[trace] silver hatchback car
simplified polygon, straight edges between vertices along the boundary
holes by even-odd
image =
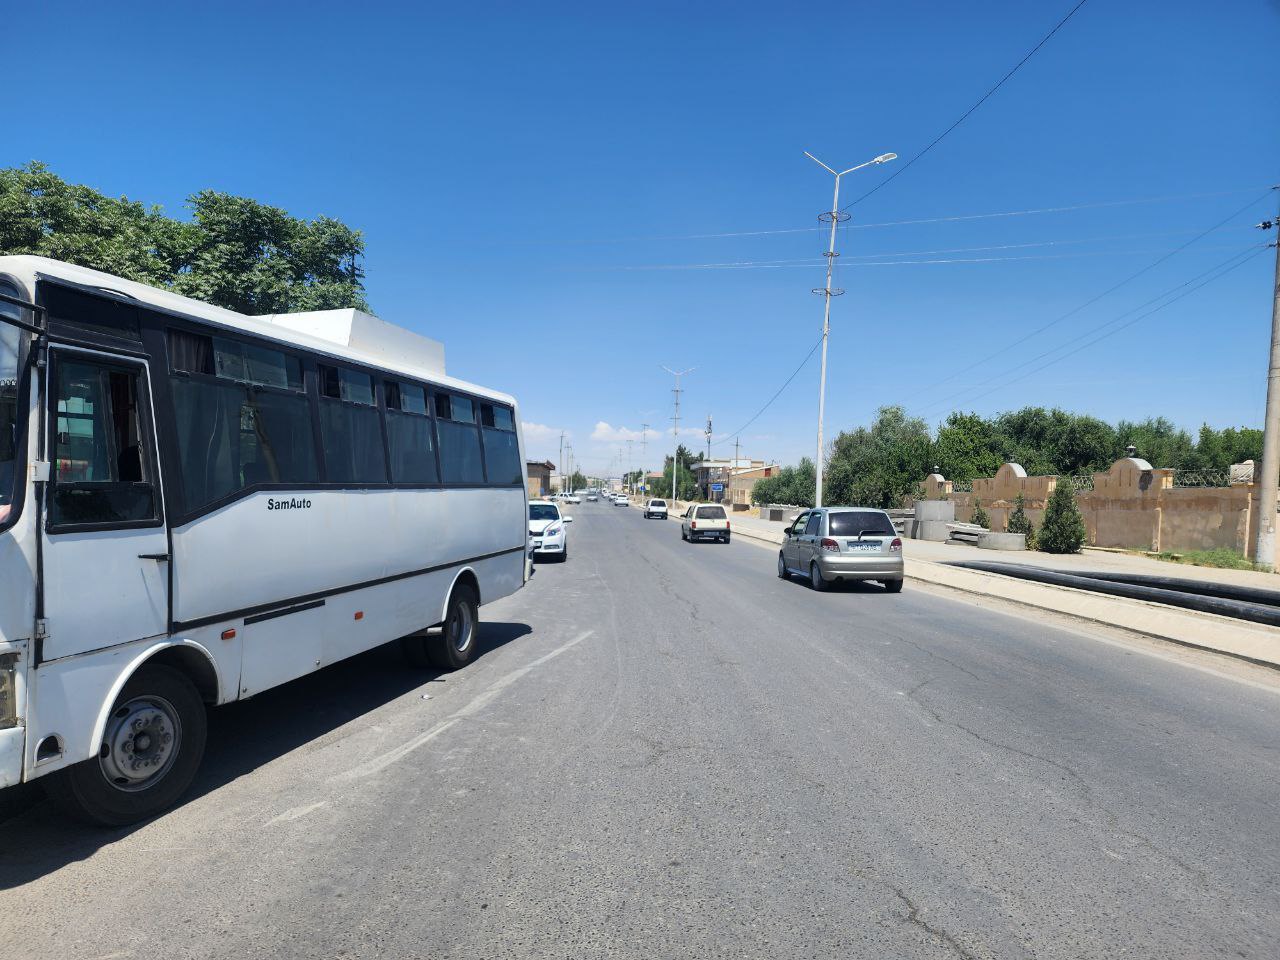
[[[828,507],[803,511],[788,528],[778,558],[778,576],[785,579],[793,574],[806,577],[815,590],[825,590],[837,580],[875,580],[883,583],[889,593],[902,591],[904,571],[902,543],[888,515],[880,509],[848,507]]]

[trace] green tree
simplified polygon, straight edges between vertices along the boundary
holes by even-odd
[[[1195,446],[1189,433],[1161,416],[1136,423],[1121,420],[1116,426],[1116,446],[1113,452],[1113,461],[1126,455],[1125,449],[1132,444],[1136,449],[1136,456],[1147,461],[1156,468],[1194,469],[1198,467]]]
[[[572,491],[582,490],[590,486],[588,478],[576,469],[569,477],[569,489]]]
[[[1070,483],[1058,483],[1048,501],[1040,529],[1036,536],[1038,549],[1054,554],[1078,553],[1086,540],[1086,526],[1075,500],[1074,489]]]
[[[1032,524],[1025,514],[1025,504],[1024,497],[1020,492],[1016,498],[1013,511],[1010,513],[1006,527],[1008,533],[1024,533],[1026,537],[1026,545],[1028,549],[1036,549],[1035,531]]]
[[[67,183],[42,164],[33,162],[23,167],[0,169],[0,253],[47,256],[160,287],[251,315],[349,307],[366,309],[360,260],[365,249],[362,234],[327,216],[308,221],[290,217],[285,211],[251,199],[204,189],[187,199],[192,216],[185,221],[168,217],[159,206],[148,207],[127,198],[111,198],[87,186]]]
[[[842,432],[836,438],[824,477],[824,499],[826,503],[892,508],[900,505],[904,496],[916,490],[921,479],[929,472],[932,443],[927,425],[922,419],[908,416],[901,406],[880,407],[872,427]]]
[[[979,501],[975,499],[971,522],[982,527],[989,529],[990,519]]]
[[[812,507],[816,485],[816,471],[813,461],[807,458],[803,458],[796,467],[789,466],[780,468],[774,476],[758,480],[753,488],[752,495],[753,502],[757,504],[773,503]]]
[[[992,476],[1003,462],[1001,439],[997,433],[992,422],[975,413],[953,412],[939,428],[933,450],[933,460],[947,480],[966,481],[978,477]]]

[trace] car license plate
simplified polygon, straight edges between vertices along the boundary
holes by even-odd
[[[857,552],[870,553],[879,552],[881,545],[877,542],[855,541],[848,541],[846,544],[847,549],[852,552]]]

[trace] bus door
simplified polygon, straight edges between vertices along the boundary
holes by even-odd
[[[44,506],[42,580],[46,633],[41,659],[49,660],[166,633],[169,625],[170,557],[158,472],[147,365],[140,360],[54,346],[50,349],[46,388],[46,454],[50,466]]]

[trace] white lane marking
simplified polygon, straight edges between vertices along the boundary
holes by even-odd
[[[281,822],[289,822],[297,820],[313,812],[318,809],[327,805],[328,801],[320,801],[295,807],[294,807],[279,814],[267,822],[267,826]]]
[[[587,630],[552,651],[501,677],[447,719],[389,751],[349,770],[334,776],[330,781],[347,781],[366,778],[399,761],[437,737],[462,720],[475,714],[492,702],[501,692],[533,670],[563,653],[593,634],[595,630]]]

